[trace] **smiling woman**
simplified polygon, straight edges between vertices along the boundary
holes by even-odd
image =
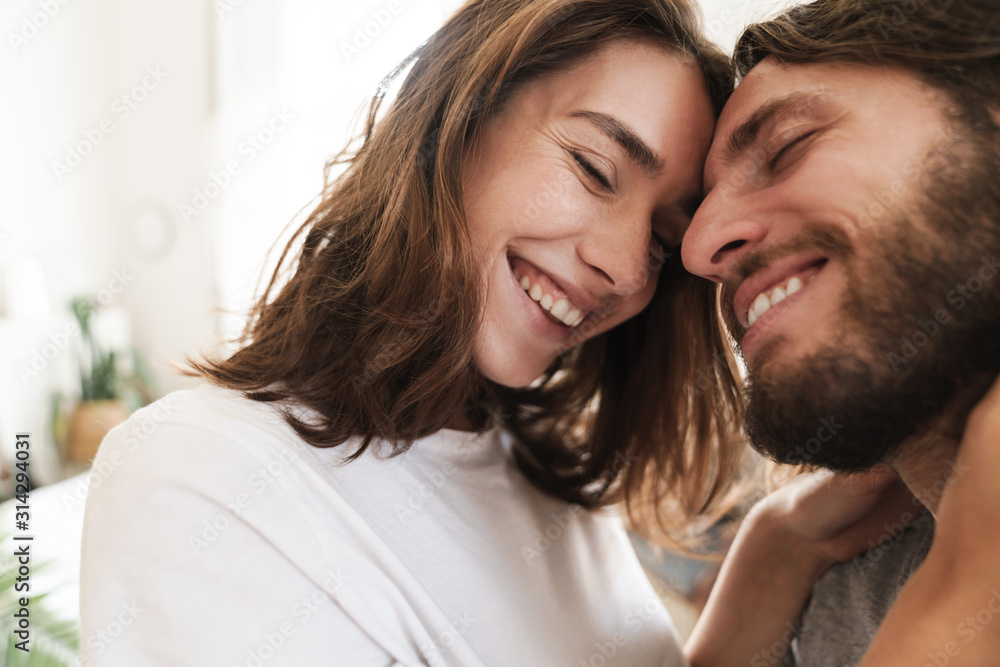
[[[675,254],[700,193],[702,164],[730,81],[726,59],[698,35],[695,10],[683,0],[474,0],[464,6],[395,72],[405,76],[396,99],[382,110],[384,87],[373,103],[358,149],[339,156],[346,169],[328,183],[320,203],[288,244],[233,356],[192,362],[192,369],[216,386],[175,394],[172,413],[140,447],[131,447],[117,430],[105,441],[97,458],[121,462],[117,474],[92,492],[87,505],[81,598],[84,633],[108,623],[121,599],[140,598],[150,609],[100,664],[134,664],[155,655],[164,664],[247,664],[280,650],[282,664],[522,665],[615,664],[643,667],[683,663],[669,620],[630,549],[617,507],[626,506],[636,527],[668,540],[682,533],[692,516],[724,510],[740,467],[737,392],[731,354],[718,326],[714,288],[685,272]],[[696,391],[695,380],[712,382],[715,391]],[[193,614],[189,599],[211,600]],[[299,602],[320,599],[305,615]]]
[[[712,108],[697,66],[662,47],[624,40],[615,42],[568,71],[527,84],[485,128],[465,165],[464,194],[469,233],[486,289],[486,303],[473,348],[479,370],[487,378],[507,387],[526,386],[539,377],[574,337],[578,342],[609,330],[641,312],[652,300],[664,256],[663,242],[678,246],[700,189],[700,174],[689,166],[702,162],[714,128]]]

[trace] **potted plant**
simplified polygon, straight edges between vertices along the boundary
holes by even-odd
[[[72,309],[80,327],[82,346],[80,358],[80,380],[81,398],[72,411],[67,426],[66,443],[66,456],[75,463],[87,463],[91,461],[107,432],[125,420],[132,410],[148,402],[148,384],[142,376],[143,365],[133,351],[127,360],[138,372],[123,372],[123,363],[114,349],[102,349],[93,327],[96,306],[94,300],[80,297],[73,300]]]

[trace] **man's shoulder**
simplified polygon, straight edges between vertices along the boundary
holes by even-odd
[[[888,610],[898,592],[923,561],[929,550],[933,539],[935,523],[932,513],[922,509],[910,525],[904,526],[900,523],[884,525],[885,531],[879,539],[872,542],[869,550],[849,561],[836,565],[821,577],[814,590],[814,594],[829,595],[845,589],[862,593],[865,599]]]
[[[885,526],[885,533],[869,550],[851,560],[831,567],[816,583],[801,618],[794,649],[799,664],[821,667],[854,664],[861,658],[903,586],[924,560],[933,540],[935,521],[928,511],[922,511],[907,528],[899,524]]]

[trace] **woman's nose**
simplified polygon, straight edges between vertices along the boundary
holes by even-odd
[[[653,268],[650,261],[651,235],[651,215],[633,212],[595,226],[578,244],[578,254],[592,269],[602,283],[602,289],[621,296],[628,296],[642,291],[649,282]]]

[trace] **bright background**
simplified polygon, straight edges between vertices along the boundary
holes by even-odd
[[[158,392],[165,393],[191,383],[171,369],[170,361],[215,346],[238,331],[269,247],[320,190],[324,162],[352,136],[361,107],[384,75],[459,6],[458,0],[45,0],[5,0],[0,8],[0,298],[0,459],[9,467],[14,429],[31,431],[38,443],[33,461],[36,483],[55,481],[66,475],[53,447],[48,454],[52,394],[73,395],[79,383],[76,336],[64,332],[73,319],[66,305],[75,296],[98,298],[104,312],[99,333],[110,347],[137,348],[152,368]],[[709,35],[728,50],[746,21],[765,17],[784,4],[781,0],[702,0]]]

